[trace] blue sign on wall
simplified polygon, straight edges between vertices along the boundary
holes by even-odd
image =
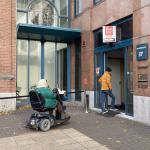
[[[148,44],[139,44],[141,45],[137,45],[136,50],[136,54],[138,62],[139,61],[143,60],[147,60],[148,58]]]

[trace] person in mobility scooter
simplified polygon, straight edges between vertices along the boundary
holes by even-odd
[[[42,79],[38,82],[37,87],[35,90],[31,90],[29,93],[30,98],[30,102],[32,107],[36,112],[33,113],[30,118],[27,124],[27,127],[32,128],[39,129],[42,131],[47,131],[53,126],[67,122],[70,118],[71,117],[67,115],[65,111],[66,107],[64,106],[63,105],[63,94],[65,98],[65,96],[63,93],[59,94],[60,90],[56,88],[52,90],[50,89],[46,80],[44,79]]]

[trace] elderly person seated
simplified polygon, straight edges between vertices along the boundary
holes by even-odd
[[[55,95],[51,89],[49,89],[49,86],[46,80],[47,79],[43,79],[39,80],[39,81],[37,85],[36,91],[42,95],[45,101],[44,103],[44,107],[47,108],[51,108],[53,109],[57,107],[57,113],[61,113],[62,111],[62,107],[59,101],[56,100],[56,96]],[[52,112],[53,111],[49,111],[50,115]]]
[[[44,102],[44,107],[47,108],[55,108],[57,104],[56,97],[52,91],[48,88],[48,84],[46,80],[45,79],[41,79],[41,81],[40,79],[37,85],[36,91],[42,95],[45,101]]]

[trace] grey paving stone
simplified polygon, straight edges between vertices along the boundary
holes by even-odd
[[[71,116],[71,120],[67,124],[53,128],[49,131],[45,133],[33,130],[26,129],[24,126],[26,121],[30,116],[33,111],[31,110],[19,110],[11,114],[5,115],[0,115],[0,143],[8,143],[7,140],[11,143],[14,139],[16,143],[19,148],[25,145],[29,145],[34,146],[35,143],[39,143],[41,144],[38,146],[44,150],[48,150],[50,149],[54,150],[63,147],[62,149],[67,149],[67,145],[70,149],[74,149],[71,147],[76,147],[76,144],[82,148],[80,149],[91,149],[90,142],[93,141],[99,143],[103,149],[120,150],[150,150],[150,127],[139,123],[111,116],[111,117],[102,116],[98,114],[93,112],[86,114],[82,106],[78,103],[68,103],[67,111]],[[8,146],[5,146],[2,144],[0,150],[5,149],[18,149],[15,144],[4,144]],[[44,139],[43,143],[39,142],[41,137]],[[90,141],[89,143],[84,145],[83,143]],[[99,148],[95,145],[95,150]],[[3,138],[9,137],[10,140]],[[20,139],[19,139],[15,136],[20,136]],[[22,138],[26,135],[26,139]],[[69,139],[66,143],[65,139]],[[72,140],[76,142],[72,144]],[[89,147],[86,146],[89,144]],[[60,141],[57,143],[56,141]],[[60,140],[64,141],[64,143]],[[58,144],[60,142],[60,145]]]

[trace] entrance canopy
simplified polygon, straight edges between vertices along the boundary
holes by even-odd
[[[57,42],[68,43],[75,39],[80,37],[81,35],[81,30],[79,29],[66,28],[58,27],[47,26],[39,25],[23,24],[18,24],[17,27],[17,39],[21,39],[34,40],[42,40],[46,41]]]

